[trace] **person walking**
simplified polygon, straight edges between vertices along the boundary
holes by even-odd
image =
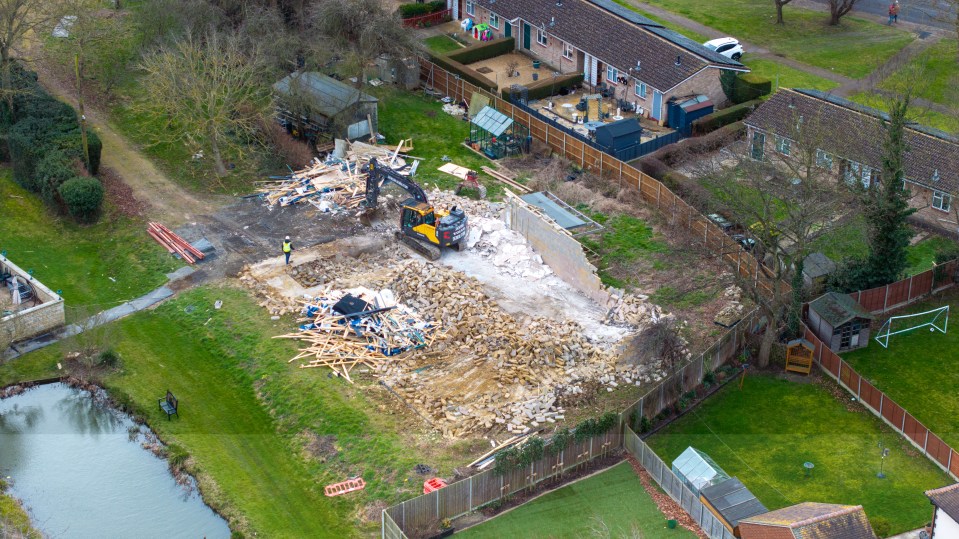
[[[887,25],[892,25],[894,21],[895,16],[895,11],[896,7],[895,3],[891,3],[889,6],[888,11],[888,20]]]
[[[282,247],[282,251],[285,257],[285,264],[289,266],[291,253],[293,249],[293,246],[288,235],[283,242]]]
[[[894,4],[893,5],[894,9],[893,14],[893,21],[894,23],[898,23],[898,16],[900,9],[900,4],[898,0],[895,0]]]

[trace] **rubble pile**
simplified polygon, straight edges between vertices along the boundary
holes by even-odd
[[[742,290],[736,286],[731,286],[723,292],[723,299],[728,303],[715,315],[714,322],[724,327],[731,327],[744,317],[745,307],[742,303]]]

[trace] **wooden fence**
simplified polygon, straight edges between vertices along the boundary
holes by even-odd
[[[865,308],[874,314],[882,314],[910,304],[925,296],[942,291],[953,285],[953,277],[956,272],[959,261],[953,260],[936,266],[929,270],[885,286],[848,294]]]
[[[445,488],[407,500],[383,511],[382,537],[391,539],[427,533],[430,529],[436,529],[443,520],[456,518],[471,512],[487,504],[562,475],[589,462],[623,446],[621,429],[614,427],[604,434],[584,441],[572,443],[557,455],[549,455],[530,465],[522,467],[501,475],[491,469],[450,484]]]
[[[681,394],[699,385],[707,372],[720,366],[742,349],[747,332],[755,331],[761,319],[757,311],[753,311],[705,352],[689,360],[674,373],[659,383],[621,413],[619,425],[603,435],[571,446],[558,455],[545,458],[527,468],[516,470],[504,476],[496,475],[490,470],[459,481],[437,491],[408,500],[384,510],[382,518],[382,538],[396,539],[421,532],[445,519],[453,519],[473,511],[483,505],[562,474],[612,450],[624,448],[631,450],[644,464],[651,459],[661,462],[652,452],[643,450],[645,444],[624,445],[624,432],[631,433],[627,424],[635,412],[652,417],[680,398]],[[672,485],[665,490],[685,507],[690,504],[688,496],[675,486],[676,479],[670,479],[671,471],[666,467],[666,472],[657,469],[656,473],[650,472],[661,485]],[[704,527],[713,539],[728,539],[722,532],[712,533]],[[683,391],[676,390],[681,384]]]
[[[803,323],[804,337],[815,345],[814,357],[821,370],[834,379],[868,409],[895,430],[953,478],[959,481],[959,454],[902,407],[865,379],[838,355],[822,342],[810,328]],[[872,313],[882,313],[911,304],[931,294],[943,291],[955,285],[954,277],[959,261],[953,260],[937,266],[930,270],[886,286],[849,294]]]
[[[670,226],[683,229],[696,238],[702,238],[702,244],[709,253],[719,256],[736,268],[741,276],[754,280],[762,291],[768,294],[788,292],[789,286],[768,276],[754,257],[699,211],[670,190],[662,183],[629,164],[609,155],[574,136],[501,98],[477,87],[424,59],[421,64],[421,77],[428,86],[458,102],[469,103],[474,93],[485,95],[496,109],[528,128],[531,136],[547,145],[555,152],[565,157],[578,166],[593,173],[617,180],[622,187],[630,187],[639,191],[644,201],[658,211]]]
[[[451,20],[452,14],[452,9],[447,9],[441,11],[404,19],[402,19],[402,25],[408,28],[430,26],[442,23]]]
[[[699,499],[665,463],[627,426],[624,431],[623,441],[625,449],[631,453],[641,464],[662,489],[688,513],[711,539],[735,539],[734,535],[703,505]]]

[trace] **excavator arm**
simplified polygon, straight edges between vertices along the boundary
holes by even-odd
[[[410,176],[405,176],[386,166],[379,165],[376,159],[371,159],[368,165],[368,173],[366,187],[366,194],[365,207],[371,210],[377,208],[379,194],[382,186],[388,182],[396,185],[408,192],[415,201],[423,203],[428,203],[427,196],[424,190]]]

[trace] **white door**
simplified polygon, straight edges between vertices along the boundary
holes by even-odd
[[[459,20],[459,4],[460,0],[447,0],[447,7],[452,9],[452,20]]]
[[[585,77],[590,85],[597,85],[597,80],[598,62],[597,58],[587,54],[586,56],[586,60],[584,64],[586,67]]]
[[[851,335],[850,342],[850,348],[854,349],[858,347],[860,334],[858,332]]]

